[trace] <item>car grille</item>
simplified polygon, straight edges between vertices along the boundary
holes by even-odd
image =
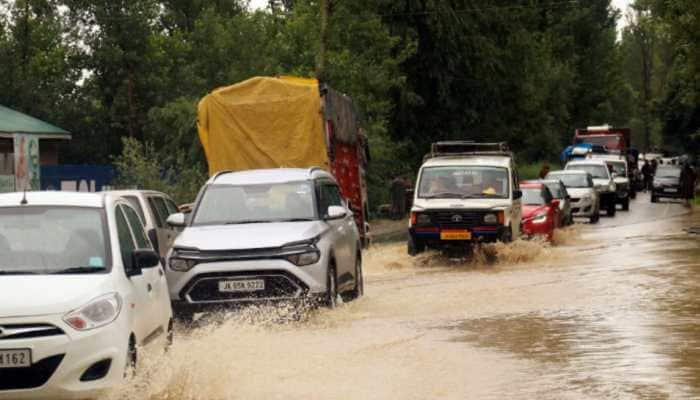
[[[52,376],[64,358],[64,354],[49,357],[35,363],[31,367],[23,368],[14,368],[0,369],[0,391],[5,390],[16,390],[37,388],[45,384]]]
[[[441,227],[453,227],[457,228],[472,227],[482,225],[483,212],[464,211],[454,210],[455,211],[446,210],[444,211],[439,211],[430,213],[433,223]]]
[[[580,200],[580,198],[573,198],[573,197],[569,200],[573,203],[578,203]]]
[[[8,324],[0,325],[0,341],[17,339],[38,338],[43,337],[56,336],[65,334],[63,330],[53,325],[40,323],[38,324]]]
[[[251,272],[204,274],[196,276],[183,290],[181,297],[192,303],[214,303],[244,301],[279,300],[299,298],[307,292],[308,288],[302,281],[285,271],[266,271],[262,272],[255,271]],[[265,281],[265,290],[250,292],[219,292],[219,281],[238,280],[246,279],[261,279]]]

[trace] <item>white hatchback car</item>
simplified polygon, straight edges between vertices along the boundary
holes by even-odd
[[[318,168],[304,169],[279,168],[275,169],[220,173],[211,178],[201,191],[187,226],[177,238],[169,255],[167,276],[174,310],[183,320],[189,320],[195,312],[205,312],[221,306],[255,302],[302,300],[311,297],[320,298],[326,305],[333,306],[339,293],[351,298],[361,297],[363,289],[360,236],[353,215],[342,198],[338,185],[332,175]],[[183,226],[185,222],[184,214],[174,214],[168,220],[172,226]]]
[[[136,365],[138,351],[163,349],[172,339],[172,313],[163,268],[143,229],[137,214],[127,201],[115,195],[55,192],[32,192],[0,195],[0,334],[0,399],[54,399],[95,397],[124,379],[128,367]]]

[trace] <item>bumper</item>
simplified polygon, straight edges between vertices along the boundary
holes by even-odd
[[[548,220],[543,223],[537,224],[527,221],[524,222],[522,226],[523,232],[526,236],[531,237],[545,236],[548,240],[552,240],[553,236],[554,228],[554,221]]]
[[[658,198],[669,198],[680,199],[684,197],[682,191],[678,188],[664,188],[654,187],[652,191],[652,195]],[[674,191],[671,190],[676,190]]]
[[[468,245],[474,243],[486,243],[500,241],[507,233],[509,228],[505,226],[466,227],[462,228],[451,227],[445,230],[451,231],[460,230],[469,232],[471,238],[467,240],[447,240],[441,238],[441,229],[437,227],[414,227],[409,228],[409,233],[413,240],[417,242],[423,243],[429,247],[434,248],[444,248],[456,245]]]
[[[582,198],[577,201],[571,203],[572,215],[575,217],[589,217],[594,216],[596,211],[595,199]]]
[[[85,332],[76,332],[62,321],[60,316],[24,318],[0,318],[0,324],[51,324],[61,329],[64,333],[41,337],[7,340],[0,340],[0,349],[30,349],[32,354],[32,368],[0,369],[0,400],[45,399],[82,399],[98,397],[123,380],[128,344],[128,325],[124,311],[116,321],[104,327]],[[96,363],[105,360],[111,360],[109,370],[103,378],[81,383],[81,377],[86,370]],[[11,381],[5,378],[12,376]]]
[[[186,272],[168,270],[167,275],[173,307],[181,311],[186,308],[201,311],[227,305],[261,302],[294,300],[303,298],[309,295],[325,293],[328,261],[324,256],[315,264],[304,266],[297,266],[285,260],[250,260],[213,262],[200,264]],[[231,280],[250,280],[252,279],[265,281],[265,289],[260,291],[225,293],[219,292],[219,282]]]

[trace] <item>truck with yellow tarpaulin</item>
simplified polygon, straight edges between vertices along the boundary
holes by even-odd
[[[356,111],[351,98],[314,79],[290,77],[255,77],[233,85],[216,89],[204,97],[198,104],[198,133],[207,159],[210,176],[222,171],[236,171],[273,168],[301,168],[320,167],[332,173],[338,182],[342,193],[353,213],[364,243],[367,243],[368,226],[367,222],[368,206],[367,201],[366,170],[369,157],[367,140],[360,126]]]

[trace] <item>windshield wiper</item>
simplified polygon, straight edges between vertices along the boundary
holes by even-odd
[[[423,198],[429,199],[442,198],[461,198],[462,194],[458,193],[448,192],[439,192],[441,193],[437,193],[429,195],[424,196]]]
[[[80,266],[78,267],[72,267],[60,270],[52,271],[49,273],[54,274],[80,274],[95,273],[104,272],[106,268],[98,267],[100,268],[85,266]]]
[[[240,221],[230,221],[223,224],[226,225],[245,224],[264,223],[271,222],[268,220],[242,220]]]
[[[0,271],[0,275],[31,275],[40,274],[43,272],[24,270],[17,270],[15,271]]]

